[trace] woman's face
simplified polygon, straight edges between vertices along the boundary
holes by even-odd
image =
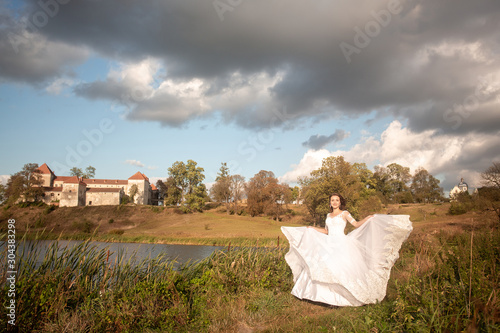
[[[341,203],[340,198],[337,196],[332,196],[330,199],[330,204],[333,209],[336,209],[340,207]]]

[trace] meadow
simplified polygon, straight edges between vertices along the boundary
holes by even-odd
[[[165,241],[164,236],[187,241],[190,236],[199,239],[218,239],[226,226],[232,222],[231,237],[221,237],[226,242],[236,238],[255,245],[269,238],[268,248],[244,247],[215,253],[201,263],[184,265],[180,270],[174,270],[171,263],[161,257],[134,263],[121,260],[119,255],[115,262],[109,263],[106,250],[97,251],[88,241],[73,249],[67,249],[56,259],[56,248],[48,252],[43,264],[36,268],[31,259],[20,263],[16,288],[17,298],[17,329],[21,331],[44,332],[318,332],[496,332],[500,330],[500,271],[500,234],[496,217],[489,214],[472,212],[457,216],[447,215],[448,205],[397,205],[386,207],[386,214],[410,214],[414,230],[400,252],[400,257],[393,268],[386,298],[379,303],[357,307],[340,308],[299,300],[291,295],[292,275],[284,259],[289,246],[283,241],[277,246],[280,225],[301,225],[301,212],[280,222],[262,218],[254,219],[243,216],[231,216],[215,209],[206,213],[188,216],[182,221],[169,220],[171,228],[180,228],[174,232],[165,225],[150,225],[151,221],[144,221],[144,229],[156,234],[154,241]],[[99,221],[106,226],[122,223],[119,216],[102,215]],[[115,237],[132,237],[138,230],[130,228]],[[6,284],[0,293],[4,305],[8,300]],[[4,307],[0,327],[9,327]],[[176,216],[175,212],[151,211],[151,214]],[[2,262],[1,280],[5,282],[6,272]],[[72,226],[75,235],[87,234]],[[135,217],[129,215],[126,219],[139,225]],[[234,230],[250,233],[240,237]],[[42,229],[52,224],[47,218]],[[260,230],[252,235],[247,229]],[[74,216],[75,220],[91,217]],[[142,207],[138,218],[145,215]],[[36,245],[31,252],[36,254]],[[58,209],[45,215],[56,213]],[[20,219],[20,229],[24,220]]]

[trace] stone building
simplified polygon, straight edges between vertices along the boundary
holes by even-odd
[[[477,189],[470,191],[468,184],[465,182],[463,178],[461,178],[460,183],[457,185],[451,190],[450,191],[449,195],[451,200],[454,201],[460,193],[469,193],[469,195],[471,191],[474,193],[477,193]]]
[[[45,194],[42,200],[48,204],[56,204],[60,206],[111,205],[119,205],[124,195],[129,193],[130,188],[135,184],[138,189],[137,193],[133,199],[136,204],[148,205],[152,204],[152,196],[153,190],[148,178],[143,174],[138,172],[126,180],[112,179],[87,179],[74,176],[56,176],[52,170],[45,163],[38,168],[41,181],[40,187],[43,187]]]

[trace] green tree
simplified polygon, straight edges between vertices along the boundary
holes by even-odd
[[[168,169],[169,175],[172,179],[175,187],[181,190],[181,198],[180,203],[182,204],[182,208],[186,211],[198,210],[201,211],[207,199],[206,188],[202,183],[205,177],[203,173],[204,169],[197,166],[197,163],[192,160],[188,160],[187,163],[177,161]]]
[[[82,177],[86,179],[91,179],[95,177],[95,173],[96,169],[93,167],[92,166],[88,166],[85,170],[85,172]]]
[[[44,191],[41,186],[42,182],[38,168],[38,164],[34,163],[29,163],[24,165],[23,169],[10,177],[6,186],[5,195],[7,198],[7,204],[13,204],[20,199],[31,202],[38,202],[44,195]]]
[[[182,189],[176,186],[176,185],[175,181],[173,177],[168,177],[165,183],[164,182],[165,188],[165,190],[163,198],[164,198],[164,205],[167,206],[176,206],[180,204],[182,200]]]
[[[83,172],[81,168],[74,167],[70,169],[70,176],[76,176],[80,178],[83,176]]]
[[[229,170],[226,163],[222,163],[215,183],[212,187],[210,191],[213,197],[216,202],[221,202],[225,203],[226,207],[227,214],[231,213],[229,207],[232,197],[231,188],[231,177],[229,173]]]
[[[164,201],[166,194],[167,190],[167,186],[166,185],[163,181],[159,179],[159,181],[158,179],[155,185],[158,190],[158,197],[162,202],[163,206],[164,205]]]
[[[358,202],[363,194],[364,186],[359,175],[359,167],[356,169],[341,156],[331,156],[323,160],[320,168],[311,172],[310,177],[303,178],[299,182],[302,187],[302,197],[312,220],[315,224],[324,222],[326,216],[329,212],[329,204],[328,200],[330,195],[336,192],[341,194],[347,200],[347,208],[353,215],[356,218],[358,214]]]
[[[294,186],[291,190],[291,202],[295,202],[299,200],[300,193],[300,189],[299,186]]]
[[[81,168],[74,167],[70,169],[70,175],[72,176],[76,176],[80,178],[90,179],[95,177],[95,173],[96,169],[94,167],[90,166],[88,166],[85,170],[85,172],[83,172]]]
[[[443,196],[443,189],[439,185],[440,181],[431,175],[428,171],[423,168],[420,168],[416,170],[415,174],[412,179],[411,188],[412,193],[414,198],[417,202],[423,203],[427,203],[442,200]]]
[[[390,163],[387,167],[377,166],[375,168],[375,173],[373,174],[375,189],[383,195],[387,202],[396,202],[400,203],[405,202],[412,202],[411,193],[408,184],[412,179],[409,167],[404,167],[396,163]]]

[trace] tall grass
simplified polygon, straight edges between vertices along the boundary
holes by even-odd
[[[59,249],[56,241],[46,254],[41,264],[36,263],[37,248],[36,243],[24,253],[25,260],[19,262],[17,286],[17,322],[19,331],[60,332],[227,332],[249,331],[266,332],[342,332],[346,331],[373,332],[446,332],[467,331],[494,332],[500,330],[499,266],[500,262],[500,232],[496,229],[476,229],[472,237],[472,230],[454,234],[445,232],[413,234],[404,245],[392,273],[386,298],[378,304],[352,308],[336,308],[296,299],[290,293],[293,284],[291,272],[284,259],[287,248],[283,246],[265,249],[247,248],[232,248],[216,252],[201,262],[186,264],[174,270],[174,264],[163,255],[154,259],[125,261],[120,253],[114,262],[109,262],[107,249],[98,250],[87,241],[75,247]],[[7,301],[6,286],[2,286],[1,297],[3,304]],[[1,263],[0,277],[5,281],[5,263]],[[2,327],[6,327],[6,315],[2,313]]]

